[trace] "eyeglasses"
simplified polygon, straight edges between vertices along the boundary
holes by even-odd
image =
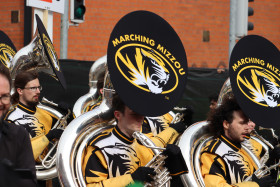
[[[23,89],[27,89],[33,92],[37,91],[38,88],[40,92],[42,90],[42,86],[37,86],[39,87],[27,87]]]
[[[7,94],[0,96],[0,99],[3,104],[9,104],[10,102],[11,95],[10,94]]]

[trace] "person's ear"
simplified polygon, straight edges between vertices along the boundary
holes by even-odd
[[[229,125],[231,125],[227,122],[229,121],[224,120],[223,122],[223,126],[225,130],[228,130],[229,129]]]
[[[120,116],[121,112],[117,110],[115,110],[114,113],[115,118],[119,121]]]
[[[19,95],[20,95],[24,94],[22,92],[24,91],[20,88],[17,88],[17,91]]]

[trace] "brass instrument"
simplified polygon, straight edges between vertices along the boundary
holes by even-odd
[[[46,149],[48,150],[46,154],[47,155],[43,155],[44,152],[39,156],[40,164],[36,164],[36,170],[37,179],[40,180],[46,180],[54,178],[57,176],[56,161],[56,151],[57,145],[59,140],[52,140],[54,141],[50,141],[49,145]],[[57,122],[55,124],[52,128],[53,129],[65,129],[67,125],[67,119],[71,113],[70,109],[66,115],[62,114],[49,105],[57,107],[57,104],[50,101],[43,97],[41,103],[38,104],[38,108],[40,108],[47,111],[58,118]],[[49,104],[47,105],[44,104]]]
[[[84,149],[91,138],[106,129],[111,128],[115,121],[113,118],[112,107],[112,100],[114,92],[110,79],[108,72],[105,75],[103,98],[102,102],[98,107],[93,110],[83,114],[72,121],[64,131],[62,135],[58,144],[57,153],[57,158],[56,163],[58,174],[59,179],[62,186],[72,186],[70,187],[79,186],[86,186],[83,176],[82,171],[82,154]]]
[[[62,73],[59,78],[57,72],[61,74],[58,60],[55,52],[50,41],[48,41],[47,33],[39,34],[39,27],[37,27],[37,31],[32,40],[29,44],[21,49],[17,52],[12,60],[9,68],[12,80],[14,81],[17,74],[22,71],[35,70],[38,72],[42,72],[47,74],[54,78],[58,81],[64,86],[65,81]],[[43,157],[41,156],[42,163],[36,165],[36,174],[38,180],[47,180],[53,178],[57,176],[57,171],[55,165],[55,156],[56,146],[52,146],[47,155]],[[69,114],[65,116],[56,109],[57,104],[50,102],[43,98],[42,102],[37,105],[39,109],[40,108],[52,114],[59,119],[57,124],[55,128],[65,128],[66,124],[66,120]],[[41,31],[45,29],[41,21],[37,15],[37,26],[40,25],[43,27],[40,27]],[[50,42],[46,48],[43,43],[46,41]],[[48,57],[51,53],[52,57]],[[12,89],[12,93],[16,90]],[[49,103],[48,107],[45,103]],[[50,107],[54,105],[56,107]]]
[[[207,143],[213,139],[213,135],[212,137],[209,133],[208,121],[202,121],[200,122],[194,123],[194,124],[188,127],[177,142],[177,144],[180,148],[182,152],[183,156],[188,168],[189,168],[189,172],[180,176],[183,184],[185,186],[201,187],[205,186],[200,167],[200,156],[202,149]],[[250,156],[257,167],[260,169],[261,165],[258,159],[251,150],[246,147],[242,145],[242,149],[244,149],[246,153]]]
[[[184,116],[185,115],[179,112],[182,112],[186,110],[186,108],[174,107],[174,111],[178,112],[174,114],[172,111],[173,115],[173,119],[171,123],[176,123],[180,121],[182,121],[182,120]]]
[[[256,137],[262,141],[264,143],[271,149],[274,149],[274,147],[270,142],[265,139],[260,135],[258,134],[256,130],[252,130],[251,133],[251,135]]]
[[[224,83],[221,89],[219,94],[217,103],[217,107],[221,105],[224,98],[225,97],[230,96],[228,95],[232,94],[232,90],[230,80],[228,77],[227,79]]]
[[[262,159],[261,160],[261,167],[257,170],[254,172],[255,176],[259,179],[266,176],[270,175],[270,171],[273,169],[276,169],[279,165],[280,167],[280,161],[277,163],[268,167],[268,166],[265,165],[267,161],[269,158],[269,147],[272,151],[274,148],[274,147],[270,142],[265,139],[260,135],[255,131],[257,130],[253,130],[251,133],[251,138],[257,137],[260,140],[257,142],[261,143],[266,152]],[[278,136],[275,134],[273,129],[271,128],[264,128],[260,126],[259,125],[259,130],[270,130],[272,133],[273,137],[277,139],[278,141]],[[252,176],[251,176],[247,178],[246,181],[248,181],[252,180]],[[264,144],[266,145],[263,145]]]
[[[145,186],[158,186],[156,187],[166,186],[166,187],[170,186],[170,181],[172,177],[169,174],[168,169],[163,166],[164,164],[164,160],[168,157],[166,156],[161,154],[163,149],[164,151],[165,149],[166,148],[156,147],[155,145],[149,138],[142,133],[140,132],[134,132],[133,135],[133,137],[140,141],[142,144],[148,148],[152,149],[152,150],[155,155],[152,160],[149,161],[145,167],[155,168],[154,169],[156,173],[157,174],[153,177],[153,181],[150,183],[146,183]]]
[[[272,128],[265,128],[261,126],[259,126],[259,130],[269,130],[272,134],[273,137],[278,140],[278,137],[275,133],[274,129]]]
[[[104,73],[106,69],[107,57],[107,55],[105,55],[94,62],[90,69],[89,76],[89,92],[86,94],[80,97],[75,103],[73,107],[73,113],[75,117],[77,117],[84,113],[85,113],[87,107],[92,104],[96,103],[99,95],[99,91],[97,88],[97,83],[98,81]]]

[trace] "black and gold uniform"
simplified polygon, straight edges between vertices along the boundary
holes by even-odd
[[[204,148],[200,158],[201,164],[201,170],[204,181],[206,187],[231,186],[245,187],[253,186],[255,187],[260,186],[255,182],[250,181],[246,182],[242,182],[249,176],[251,176],[257,167],[250,156],[241,148],[241,144],[233,142],[224,135],[221,135],[220,137],[209,142],[207,144]]]
[[[107,186],[122,187],[127,185],[133,182],[131,175],[137,168],[141,166],[145,166],[152,158],[154,154],[153,154],[152,150],[138,143],[138,141],[132,138],[129,138],[125,135],[119,130],[118,125],[112,128],[105,131],[101,134],[91,140],[88,145],[84,153],[83,161],[83,166],[82,166],[84,178],[86,182],[87,186]],[[171,128],[169,130],[161,133],[157,136],[150,138],[156,145],[161,147],[165,147],[171,137],[167,134],[178,134],[175,129]]]
[[[171,122],[173,118],[173,116],[169,113],[168,113],[161,116],[155,117],[145,117],[142,128],[142,133],[145,133],[146,135],[150,133],[151,137],[153,135],[155,136],[161,132],[168,127]],[[85,111],[86,112],[90,111],[94,109],[101,104],[102,100],[100,95],[100,100],[98,97],[98,101],[88,106]]]
[[[49,143],[48,139],[45,135],[51,130],[52,126],[56,123],[57,119],[57,118],[48,112],[44,110],[37,107],[31,108],[21,103],[18,103],[13,109],[9,111],[5,118],[6,121],[19,125],[23,126],[29,133],[31,140],[34,158],[36,160],[39,156],[42,153]]]
[[[170,113],[166,113],[166,114],[156,117],[145,117],[143,122],[142,129],[142,133],[143,133],[150,138],[151,137],[155,136],[162,132],[164,130],[168,128],[173,119],[173,117]],[[90,111],[94,109],[101,104],[101,101],[99,101],[95,103],[91,105],[90,105],[86,108],[86,112]],[[175,139],[172,137],[171,137],[174,141],[168,143],[174,143]],[[172,134],[169,135],[172,136]]]
[[[173,116],[169,113],[168,113],[161,116],[155,117],[145,117],[144,120],[142,128],[142,133],[151,133],[155,136],[161,132],[165,129],[169,127],[169,125],[172,121],[173,120]]]
[[[255,155],[256,155],[259,160],[261,160],[265,153],[265,151],[261,144],[256,141],[257,140],[252,139],[250,135],[246,135],[245,138],[245,140],[241,143],[245,146],[251,150],[254,154]]]

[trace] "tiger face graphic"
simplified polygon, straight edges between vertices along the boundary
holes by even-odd
[[[156,53],[153,49],[144,49],[144,47],[136,47],[129,50],[134,50],[135,54],[133,58],[128,56],[127,53],[125,56],[120,52],[117,53],[117,57],[119,58],[121,63],[118,64],[118,68],[127,80],[139,88],[146,91],[150,92],[154,94],[161,94],[164,90],[164,88],[167,84],[169,80],[170,74],[169,70],[165,66],[163,59],[158,55]],[[125,67],[128,69],[128,73],[124,73],[121,69]],[[119,67],[122,66],[122,68]]]
[[[245,77],[238,76],[237,80],[240,87],[242,91],[248,98],[254,102],[263,106],[270,107],[277,107],[280,103],[280,90],[279,81],[273,74],[268,71],[264,69],[250,69],[250,71],[251,77]]]
[[[223,157],[224,160],[228,163],[229,167],[229,171],[231,178],[231,179],[235,179],[235,181],[231,181],[232,183],[233,184],[241,182],[245,180],[250,174],[249,164],[248,162],[244,160],[243,156],[233,151],[228,151]]]
[[[31,137],[32,138],[37,136],[45,132],[45,128],[43,124],[41,123],[40,122],[36,117],[28,115],[23,115],[22,117],[15,120],[14,121],[14,122],[16,125],[20,125],[24,127],[29,133]]]
[[[163,88],[167,83],[169,79],[169,71],[166,69],[164,64],[162,60],[153,53],[153,51],[147,51],[141,48],[140,51],[144,58],[144,61],[148,61],[147,62],[152,64],[152,68],[150,69],[150,73],[151,75],[147,80],[146,82],[142,82],[143,85],[147,85],[149,89],[152,93],[158,94],[162,92],[163,90]],[[137,47],[136,52],[139,53],[139,48],[138,49]]]
[[[107,146],[101,149],[101,150],[105,152],[105,154],[108,159],[108,165],[109,175],[110,177],[114,177],[126,174],[130,174],[134,172],[140,165],[140,159],[138,158],[136,153],[132,148],[120,143],[115,143],[115,145]]]

